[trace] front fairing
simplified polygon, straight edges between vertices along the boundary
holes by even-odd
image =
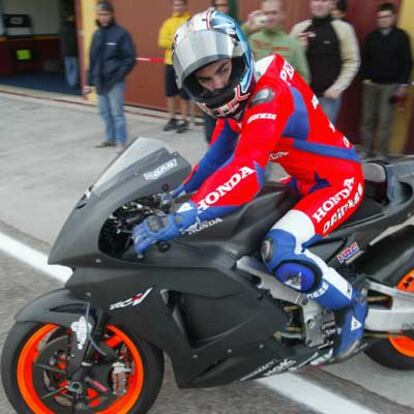
[[[140,137],[133,142],[122,155],[114,161],[80,199],[64,225],[54,245],[49,257],[49,263],[66,265],[71,267],[82,266],[92,266],[106,259],[100,251],[98,245],[99,233],[106,219],[122,205],[131,201],[154,194],[169,191],[179,186],[189,173],[191,166],[186,160],[162,141],[154,139]]]

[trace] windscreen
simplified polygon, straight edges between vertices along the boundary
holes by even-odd
[[[139,137],[117,158],[112,162],[109,166],[97,180],[93,187],[93,191],[100,194],[116,176],[125,171],[131,168],[134,164],[138,165],[139,161],[151,154],[163,149],[172,154],[174,151],[171,146],[163,141],[156,139],[143,137]]]

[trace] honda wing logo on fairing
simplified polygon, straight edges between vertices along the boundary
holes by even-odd
[[[130,306],[134,307],[143,302],[144,300],[152,290],[154,288],[150,288],[144,292],[137,293],[135,296],[124,301],[116,302],[118,303],[111,304],[109,310],[121,309]]]
[[[144,173],[144,178],[149,181],[150,180],[155,180],[170,170],[174,169],[177,165],[177,159],[173,159],[161,165],[154,170],[146,173]]]

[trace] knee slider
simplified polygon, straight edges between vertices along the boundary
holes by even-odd
[[[319,280],[317,273],[313,268],[309,266],[309,263],[291,262],[283,262],[280,266],[275,269],[274,273],[278,280],[284,284],[298,291],[303,292],[308,292],[313,290],[318,284],[317,280]]]
[[[262,257],[269,272],[275,275],[279,281],[288,286],[301,292],[311,291],[314,287],[318,285],[321,278],[321,273],[317,265],[303,254],[298,254],[295,252],[296,246],[296,240],[294,236],[286,231],[276,229],[270,231],[267,238],[263,241],[261,251]]]

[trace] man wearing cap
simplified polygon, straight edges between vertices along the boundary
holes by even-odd
[[[105,123],[106,135],[104,140],[95,146],[98,148],[116,146],[117,152],[122,154],[127,142],[127,131],[124,110],[125,78],[135,65],[136,59],[136,54],[134,45],[130,35],[126,30],[115,22],[113,5],[106,1],[102,1],[97,4],[97,24],[99,28],[94,33],[90,49],[90,64],[87,80],[88,84],[84,89],[84,93],[90,93],[93,85],[98,95],[98,101],[99,111]]]

